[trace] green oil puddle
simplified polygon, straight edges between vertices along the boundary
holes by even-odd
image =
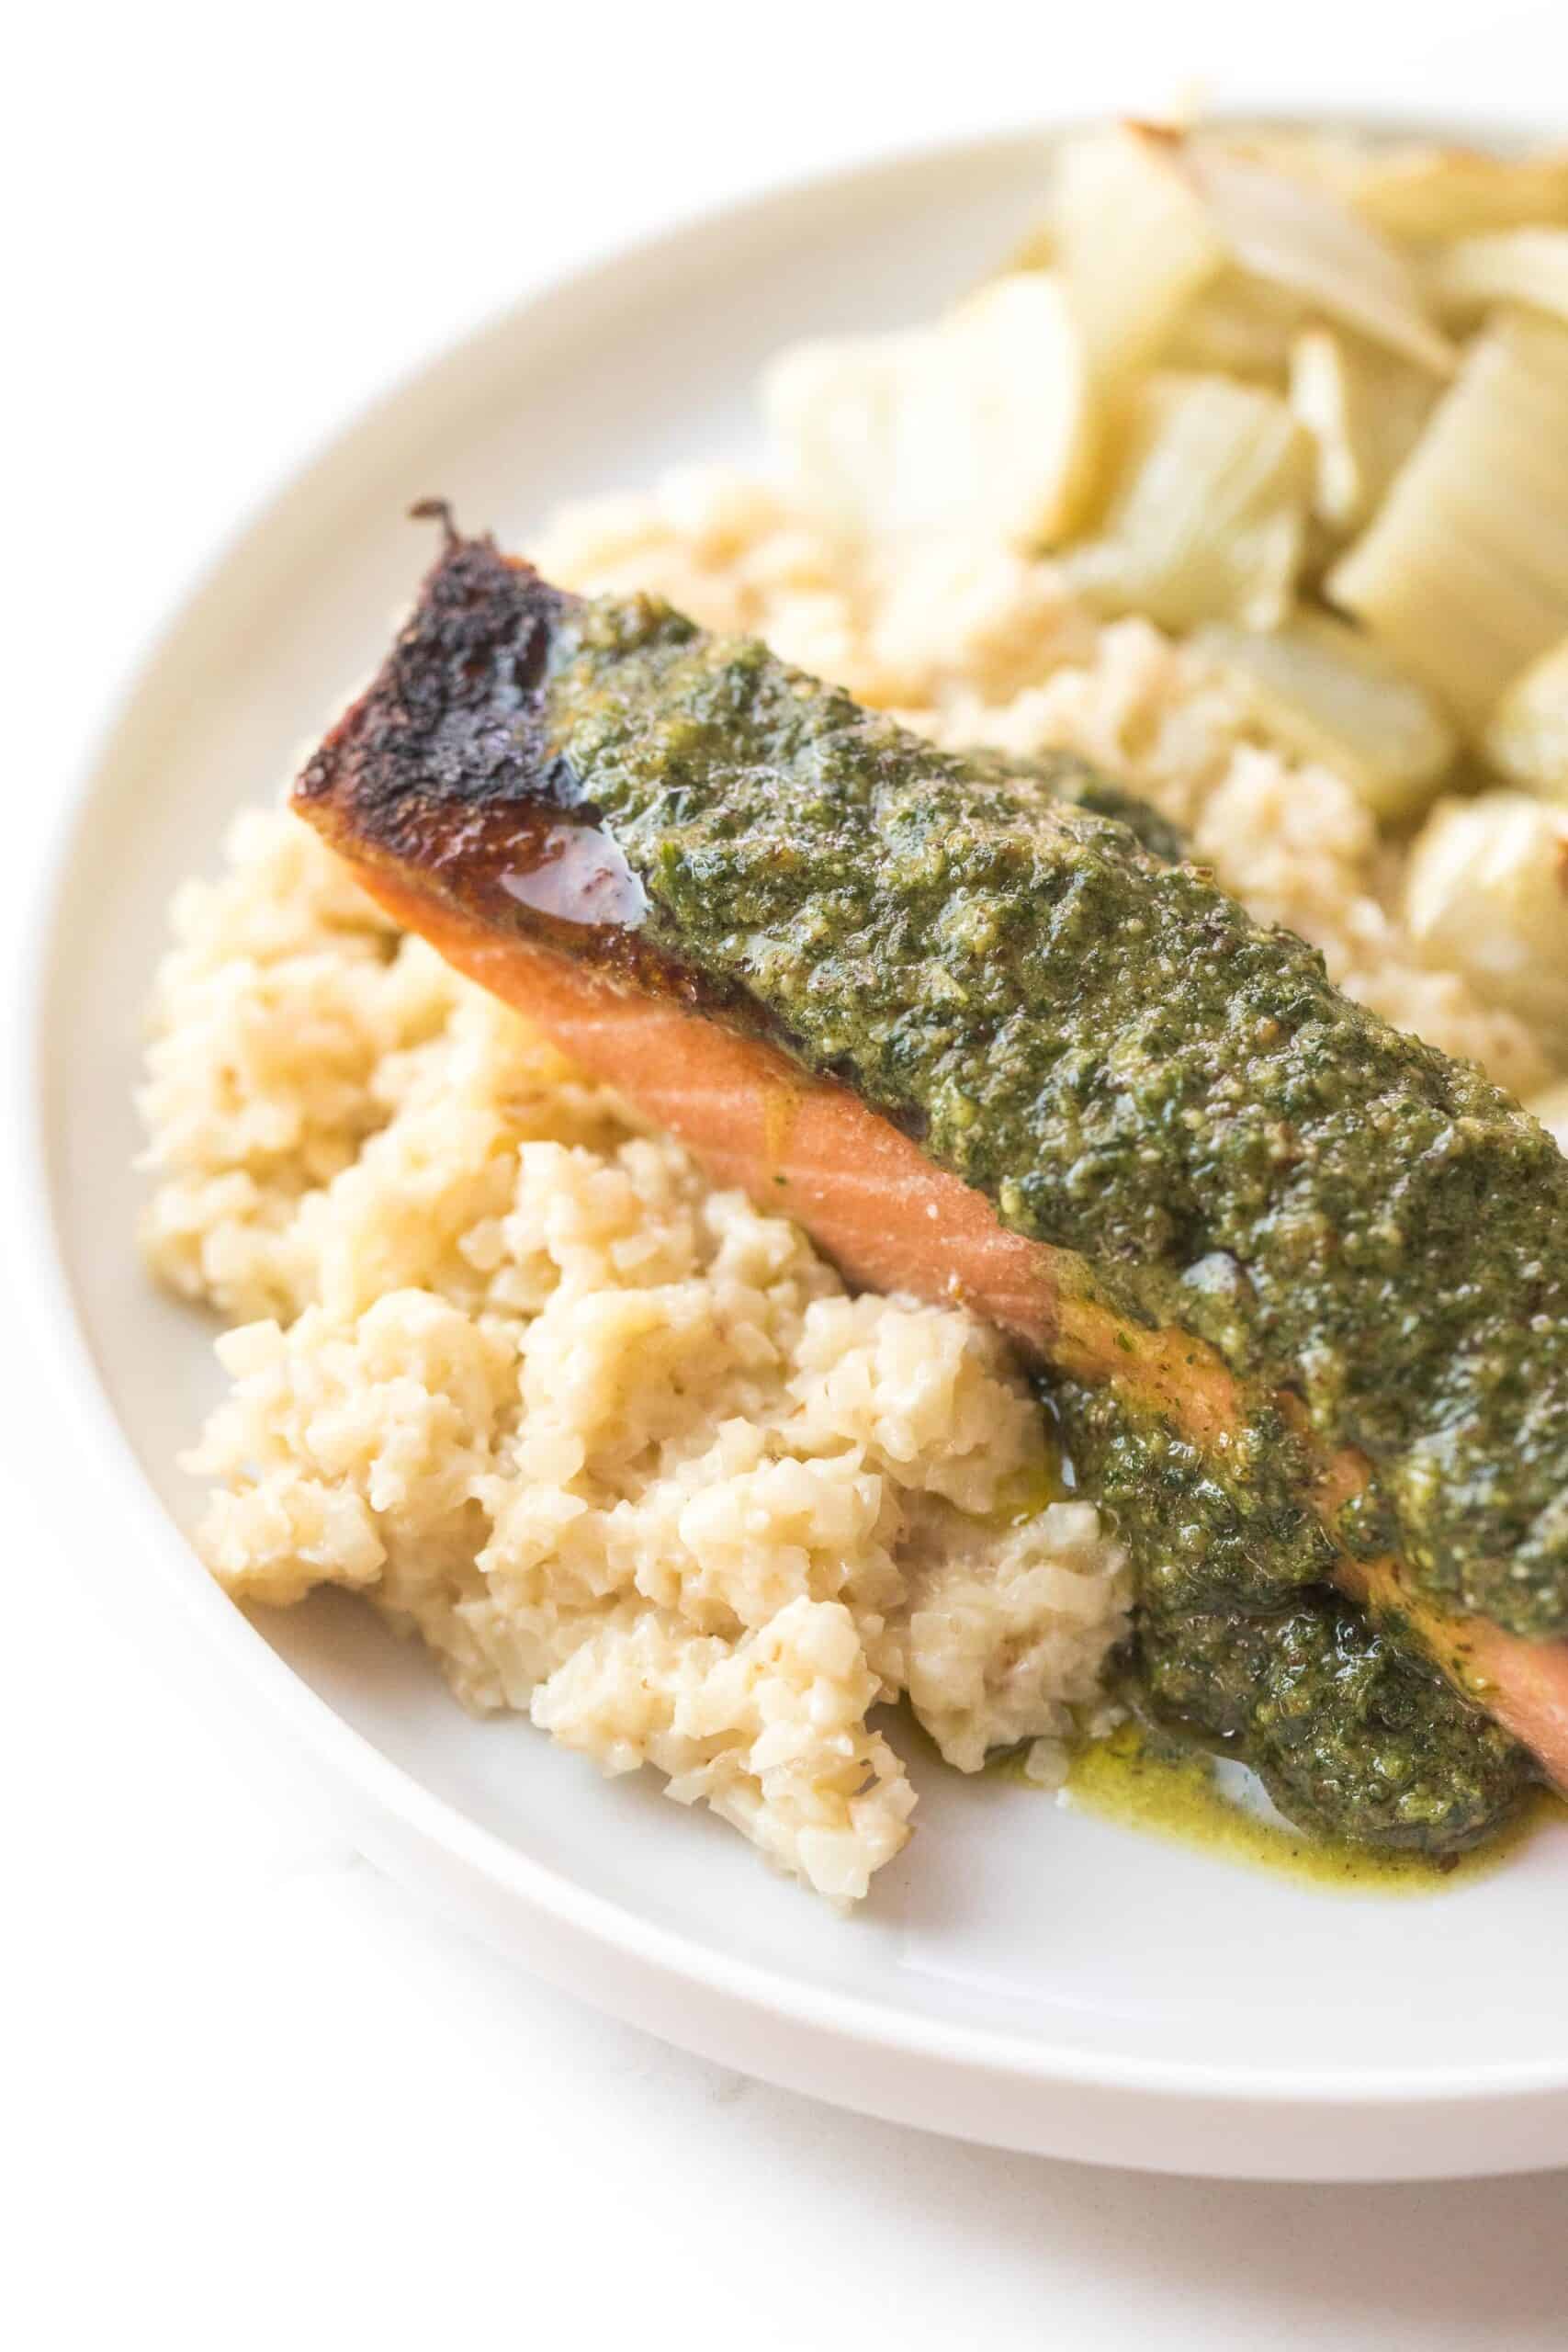
[[[1446,1860],[1383,1852],[1344,1842],[1315,1838],[1254,1812],[1223,1785],[1226,1773],[1213,1757],[1130,1719],[1108,1736],[1081,1749],[1071,1766],[1065,1793],[1073,1807],[1111,1822],[1323,1889],[1350,1894],[1431,1894],[1472,1883],[1495,1871],[1546,1821],[1568,1818],[1563,1800],[1544,1790],[1533,1793],[1506,1830],[1472,1852]],[[1025,1781],[1021,1758],[1003,1758],[997,1768],[1011,1779]]]

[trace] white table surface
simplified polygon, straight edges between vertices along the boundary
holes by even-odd
[[[1565,2177],[1378,2190],[1229,2187],[1104,2173],[993,2154],[839,2114],[701,2064],[542,1989],[378,1877],[328,1829],[288,1760],[216,1704],[180,1630],[72,1541],[71,1488],[93,1473],[20,1360],[0,1361],[8,1608],[0,1748],[11,1923],[0,1944],[0,2163],[8,2164],[0,2340],[32,2346],[377,2344],[848,2346],[886,2331],[903,2352],[931,2346],[1528,2347],[1568,2341]],[[1075,107],[1153,107],[1196,82],[1216,98],[1562,110],[1568,19],[1562,1],[1319,0],[1307,11],[1221,5],[703,7],[275,4],[253,12],[155,6],[37,10],[9,41],[6,217],[22,265],[1,399],[13,413],[3,483],[8,765],[2,888],[16,890],[89,718],[205,551],[301,451],[418,355],[574,259],[729,194],[872,151]]]

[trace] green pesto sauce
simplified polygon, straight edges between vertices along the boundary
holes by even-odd
[[[1374,1623],[1328,1587],[1329,1547],[1311,1512],[1247,1476],[1245,1447],[1229,1456],[1223,1473],[1153,1416],[1131,1411],[1111,1393],[1062,1381],[1050,1393],[1077,1478],[1107,1512],[1136,1566],[1139,1590],[1135,1668],[1152,1709],[1251,1765],[1283,1814],[1327,1839],[1451,1856],[1497,1834],[1512,1818],[1534,1776],[1527,1752],[1458,1693],[1392,1622]],[[1263,1430],[1256,1442],[1289,1458],[1290,1433]]]
[[[1090,1490],[1139,1565],[1135,1637],[1124,1658],[1124,1687],[1138,1709],[1138,1758],[1168,1765],[1157,1792],[1201,1788],[1230,1815],[1232,1840],[1309,1854],[1318,1876],[1343,1876],[1348,1854],[1420,1863],[1416,1878],[1507,1836],[1539,1792],[1532,1760],[1480,1710],[1466,1703],[1392,1623],[1374,1623],[1312,1575],[1312,1556],[1294,1554],[1289,1535],[1241,1521],[1205,1465],[1156,1422],[1118,1417],[1112,1401],[1064,1385],[1048,1396],[1048,1444],[992,1515],[999,1527],[1018,1525],[1079,1484]],[[1303,1838],[1226,1806],[1213,1784],[1217,1754],[1248,1764]],[[1124,1438],[1131,1475],[1125,1493],[1108,1467],[1108,1448],[1094,1449],[1075,1395],[1092,1408],[1097,1425]],[[1090,1778],[1125,1753],[1128,1739],[1093,1751]],[[1191,1476],[1184,1476],[1170,1457],[1186,1457]]]
[[[1148,1324],[1178,1323],[1215,1345],[1259,1399],[1289,1385],[1327,1441],[1360,1446],[1379,1468],[1377,1501],[1413,1574],[1432,1595],[1531,1636],[1568,1634],[1568,1167],[1542,1129],[1475,1072],[1393,1031],[1332,989],[1317,954],[1290,933],[1257,924],[1193,865],[1158,863],[1126,829],[1001,760],[946,754],[774,660],[758,642],[708,639],[657,601],[604,599],[562,627],[547,693],[547,729],[573,786],[599,814],[644,886],[650,942],[748,1004],[811,1070],[843,1076],[1027,1235],[1082,1254],[1085,1288]],[[1263,1520],[1283,1523],[1291,1488],[1259,1425],[1248,1479]]]
[[[1283,1608],[1303,1587],[1323,1581],[1330,1573],[1336,1553],[1316,1516],[1302,1498],[1308,1479],[1300,1442],[1266,1407],[1243,1427],[1224,1459],[1201,1453],[1157,1415],[1132,1408],[1110,1387],[1095,1389],[1059,1377],[1050,1383],[1049,1400],[1063,1430],[1078,1480],[1103,1508],[1139,1566],[1144,1606],[1172,1614],[1215,1608],[1258,1614]]]
[[[1154,1713],[1199,1734],[1252,1766],[1279,1809],[1295,1825],[1320,1836],[1382,1849],[1450,1857],[1492,1838],[1509,1822],[1536,1778],[1529,1755],[1392,1633],[1325,1587],[1303,1589],[1288,1608],[1264,1618],[1223,1609],[1182,1616],[1146,1608],[1140,1613],[1137,1662]]]
[[[1156,1834],[1235,1863],[1261,1867],[1312,1886],[1353,1895],[1427,1894],[1457,1888],[1490,1873],[1541,1826],[1565,1817],[1562,1800],[1542,1788],[1532,1789],[1492,1838],[1456,1855],[1380,1848],[1331,1836],[1309,1835],[1257,1812],[1224,1787],[1215,1757],[1132,1717],[1106,1738],[1089,1744],[1074,1758],[1066,1788],[1075,1807],[1144,1833]],[[1011,1778],[1025,1779],[1020,1762],[1010,1758],[1000,1767]]]

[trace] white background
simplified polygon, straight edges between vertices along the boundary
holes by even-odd
[[[701,2065],[538,1988],[379,1879],[328,1828],[285,1760],[221,1714],[180,1631],[72,1542],[70,1492],[94,1474],[12,1351],[0,1351],[7,1629],[0,1732],[9,1925],[0,1941],[1,2337],[17,2346],[482,2344],[833,2347],[887,2334],[903,2352],[931,2346],[1545,2346],[1568,2341],[1568,2178],[1375,2190],[1229,2188],[1100,2173],[1000,2155],[842,2116]],[[1155,107],[1195,83],[1217,99],[1562,112],[1568,85],[1565,0],[1313,0],[1309,7],[1072,5],[620,6],[294,6],[36,10],[8,42],[5,175],[12,356],[0,372],[6,781],[2,888],[22,882],[85,729],[195,564],[302,452],[416,356],[573,261],[733,193],[897,145],[1095,106]]]

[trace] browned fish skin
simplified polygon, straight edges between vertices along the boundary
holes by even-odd
[[[663,953],[637,928],[640,887],[566,764],[553,754],[544,731],[542,687],[555,629],[581,600],[544,582],[530,567],[502,557],[490,539],[449,538],[446,551],[427,577],[418,605],[372,684],[332,730],[297,779],[294,802],[343,854],[392,874],[417,874],[424,887],[510,932],[525,927],[569,948],[574,960],[654,994],[695,1006],[751,1035],[776,1035],[776,1025],[739,991]],[[558,869],[562,885],[547,899],[527,894],[527,876]],[[591,863],[572,854],[586,837],[593,844]]]
[[[512,817],[537,804],[549,760],[541,720],[541,688],[554,629],[572,599],[525,568],[504,562],[490,541],[453,539],[426,581],[418,606],[369,688],[344,717],[303,771],[295,791],[302,802],[337,796],[346,827],[396,861],[431,869],[466,854],[461,818],[503,806]]]

